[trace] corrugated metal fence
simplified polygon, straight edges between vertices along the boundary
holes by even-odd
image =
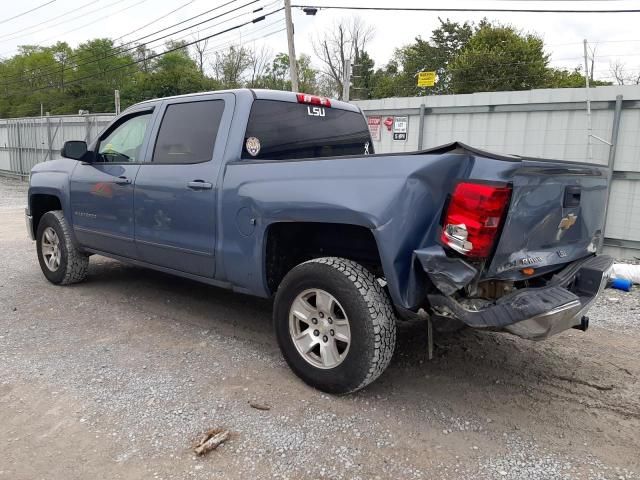
[[[83,139],[90,142],[114,116],[107,114],[95,114],[93,115],[73,115],[7,119],[0,120],[0,172],[16,176],[27,176],[34,165],[41,162],[59,157],[59,151],[65,141],[73,139]]]
[[[591,88],[592,128],[591,147],[587,139],[587,121],[584,89],[562,89],[483,93],[460,95],[381,99],[356,102],[370,118],[379,123],[379,133],[374,138],[374,146],[377,153],[407,151],[431,147],[457,140],[476,147],[498,152],[579,161],[587,160],[612,166],[614,171],[605,231],[606,251],[618,257],[640,257],[640,86]],[[98,114],[0,120],[0,172],[25,177],[36,163],[59,157],[59,150],[66,139],[93,139],[114,116],[110,114]],[[394,140],[394,119],[407,117],[406,134],[395,135],[405,140]]]
[[[640,156],[640,86],[613,86],[590,89],[592,136],[589,143],[585,98],[585,89],[562,89],[483,93],[463,95],[434,96],[356,101],[369,119],[376,153],[420,150],[456,141],[495,152],[556,159],[594,162],[611,166],[614,171],[605,230],[605,251],[619,258],[640,257]]]

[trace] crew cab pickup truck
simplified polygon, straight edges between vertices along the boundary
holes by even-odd
[[[286,92],[244,89],[173,97],[142,102],[125,110],[89,145],[81,141],[66,142],[58,159],[36,165],[31,174],[26,215],[29,234],[36,240],[38,260],[46,279],[56,284],[70,284],[86,278],[90,255],[97,254],[246,294],[274,298],[273,319],[278,344],[291,369],[307,383],[329,393],[348,393],[368,385],[386,369],[395,349],[397,319],[422,318],[442,326],[463,326],[510,333],[536,341],[572,327],[587,329],[586,312],[606,282],[613,259],[595,254],[602,234],[609,170],[594,164],[498,155],[456,143],[424,151],[399,154],[375,154],[363,113],[354,105],[320,97]]]

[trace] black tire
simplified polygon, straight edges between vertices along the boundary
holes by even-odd
[[[326,257],[311,260],[296,266],[283,279],[276,294],[274,308],[274,323],[277,339],[283,355],[291,369],[306,383],[322,391],[335,394],[345,394],[359,390],[378,378],[390,363],[396,343],[396,319],[389,297],[372,273],[354,261],[335,257]],[[319,368],[308,362],[296,348],[289,329],[289,317],[291,306],[297,296],[309,289],[321,289],[329,293],[339,302],[348,318],[351,335],[351,343],[342,363],[330,369]]]
[[[37,229],[36,242],[38,258],[44,276],[52,283],[64,285],[80,282],[86,278],[88,267],[89,257],[78,249],[73,243],[71,235],[71,229],[66,220],[61,210],[46,212],[40,220]],[[43,254],[43,237],[47,228],[52,228],[55,232],[59,241],[58,245],[60,258],[59,265],[54,271],[48,266]]]

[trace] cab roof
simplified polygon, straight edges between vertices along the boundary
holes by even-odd
[[[244,96],[251,95],[253,99],[270,100],[297,103],[297,92],[263,89],[253,89],[246,88],[242,89],[235,89],[199,92],[153,99],[140,102],[131,107],[159,102],[167,99],[186,98],[195,98],[206,95],[224,93],[231,93],[240,96]],[[350,103],[330,98],[331,106],[330,108],[334,108],[356,112],[361,112],[360,108]]]

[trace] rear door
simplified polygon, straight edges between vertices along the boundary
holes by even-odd
[[[135,211],[135,240],[139,258],[152,264],[200,276],[213,277],[215,268],[214,258],[216,229],[217,181],[235,101],[233,94],[213,94],[164,101],[159,114],[161,119],[153,132],[150,148],[151,162],[141,166],[136,178],[134,199]]]
[[[495,277],[518,279],[522,277],[521,270],[527,266],[538,270],[570,262],[592,254],[596,251],[603,229],[609,174],[607,167],[571,162],[524,159],[512,173],[513,192],[508,213],[488,274]]]

